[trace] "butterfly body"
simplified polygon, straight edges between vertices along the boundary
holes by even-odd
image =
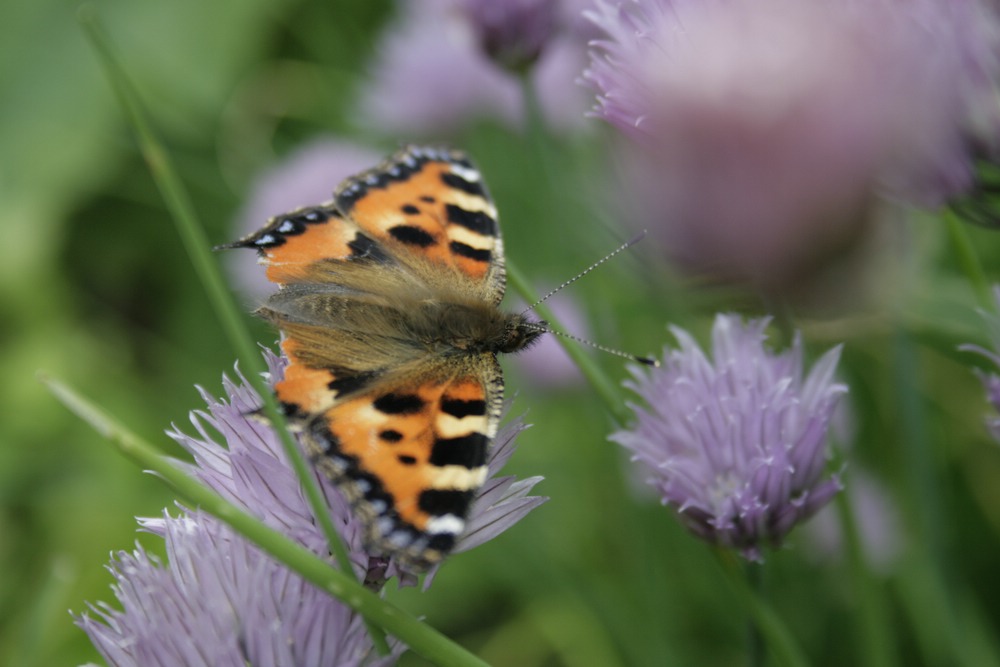
[[[486,477],[486,451],[497,429],[502,404],[503,381],[496,354],[517,352],[533,342],[543,330],[541,323],[499,309],[505,286],[503,252],[495,210],[476,170],[462,153],[441,149],[406,147],[377,168],[344,181],[331,202],[273,218],[263,229],[229,246],[258,248],[269,279],[280,287],[257,312],[284,333],[282,347],[290,361],[284,378],[274,388],[293,426],[300,431],[317,469],[336,481],[365,524],[367,544],[418,570],[443,559],[462,533],[471,502]]]

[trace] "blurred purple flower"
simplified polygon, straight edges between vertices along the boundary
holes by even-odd
[[[643,217],[675,259],[697,270],[765,284],[793,281],[856,242],[874,211],[872,205],[881,195],[934,206],[971,185],[971,148],[994,136],[1000,125],[1000,106],[996,102],[998,23],[993,11],[976,2],[873,0],[868,2],[805,0],[598,0],[590,17],[606,34],[591,45],[591,62],[582,79],[597,93],[596,113],[628,137],[624,171],[643,210],[631,213]]]
[[[849,509],[854,516],[861,548],[869,567],[886,574],[902,552],[905,546],[903,524],[898,507],[886,486],[870,473],[858,468],[852,468],[849,473],[851,482],[846,485],[845,493]],[[836,508],[831,505],[821,510],[804,528],[806,536],[802,543],[819,561],[835,559],[842,556],[847,548],[842,524],[837,515]]]
[[[336,187],[343,179],[379,163],[384,157],[383,153],[355,143],[329,137],[314,140],[304,145],[280,162],[261,174],[251,187],[249,197],[236,218],[237,233],[233,238],[239,238],[260,229],[271,217],[285,213],[300,207],[330,200]],[[274,286],[267,281],[254,253],[228,253],[226,260],[236,287],[246,296],[259,301],[272,292]]]
[[[687,332],[671,328],[681,347],[676,351],[665,350],[663,367],[650,370],[632,368],[633,380],[626,385],[642,397],[647,407],[632,405],[638,419],[633,428],[612,434],[611,439],[629,449],[650,475],[648,482],[658,490],[664,503],[675,508],[686,527],[705,541],[740,550],[747,559],[760,560],[762,546],[775,545],[796,525],[825,505],[841,489],[837,476],[824,477],[826,432],[840,396],[848,389],[833,379],[841,348],[829,350],[804,379],[801,340],[797,337],[791,349],[779,355],[765,350],[767,318],[743,324],[737,316],[718,315],[713,326],[713,356],[710,361]]]
[[[986,417],[986,425],[994,440],[1000,443],[1000,377],[995,373],[987,373],[976,369],[976,373],[979,377],[985,390],[987,399],[994,408],[994,413]],[[1000,316],[994,313],[983,313],[984,317],[987,321],[993,349],[987,349],[977,345],[968,344],[960,346],[960,350],[974,352],[981,355],[993,363],[996,368],[1000,369]],[[994,298],[1000,310],[1000,284],[994,286]]]
[[[1000,442],[1000,416],[995,412],[1000,412],[1000,377],[993,373],[986,374],[981,372],[980,376],[986,391],[987,398],[995,410],[994,414],[990,415],[986,418],[986,424],[988,429],[995,441]]]
[[[521,86],[516,76],[492,62],[481,47],[477,31],[463,0],[426,0],[402,5],[394,22],[382,35],[376,47],[376,57],[361,93],[357,116],[360,123],[382,133],[428,136],[452,135],[460,128],[479,119],[489,118],[517,127],[522,124],[525,106]],[[588,96],[574,83],[586,60],[585,44],[566,15],[560,13],[554,31],[528,75],[533,83],[546,121],[555,128],[569,130],[583,128]],[[482,6],[476,12],[503,11],[505,16],[514,15],[525,1],[488,3],[468,0],[469,7]]]
[[[526,71],[536,62],[557,29],[558,2],[554,0],[463,0],[463,9],[484,53],[499,65],[516,73]]]
[[[392,663],[403,649],[399,647],[385,660],[375,655],[361,619],[338,601],[296,575],[212,516],[186,509],[177,517],[139,519],[144,529],[165,539],[168,562],[165,566],[140,547],[132,554],[121,552],[110,566],[121,611],[103,603],[90,606],[96,617],[84,614],[76,619],[108,662],[114,666],[149,665],[380,665]],[[196,437],[172,429],[170,435],[193,456],[193,463],[177,462],[180,467],[229,500],[315,553],[328,558],[329,549],[273,430],[251,416],[260,404],[258,395],[244,382],[237,384],[224,378],[228,402],[217,400],[200,390],[209,410],[190,414]],[[526,427],[518,418],[500,430],[490,451],[488,479],[471,506],[466,530],[453,552],[465,551],[493,539],[547,499],[527,495],[540,478],[495,477],[513,451],[515,436]],[[398,575],[401,585],[414,585],[417,575],[398,566],[393,559],[365,552],[362,527],[333,483],[317,474],[335,525],[348,549],[355,573],[370,588],[380,591],[389,577]],[[281,379],[285,361],[267,352],[271,378]],[[226,445],[219,444],[209,430],[219,433]]]

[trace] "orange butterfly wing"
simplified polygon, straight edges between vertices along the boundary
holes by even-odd
[[[300,335],[287,331],[282,346],[289,359],[284,378],[274,386],[279,399],[302,432],[318,469],[337,482],[365,522],[368,542],[415,568],[424,568],[442,559],[464,528],[469,504],[486,477],[486,451],[498,427],[504,381],[494,354],[485,353],[448,361],[430,355],[423,363],[423,372],[394,375],[394,369],[369,368],[363,371],[333,368],[315,358],[314,347]],[[437,280],[453,291],[494,306],[502,299],[505,283],[503,248],[494,206],[477,171],[464,155],[453,150],[406,147],[375,168],[348,179],[337,188],[333,202],[272,218],[264,228],[226,247],[254,247],[259,251],[269,279],[283,288],[337,291],[320,268],[341,262],[372,271],[373,284],[380,272],[399,266],[429,265],[433,273],[422,277],[432,290]],[[293,332],[312,331],[286,321],[285,328]],[[330,331],[334,344],[342,332]],[[359,304],[371,295],[358,293]]]
[[[430,381],[394,387],[392,391],[343,399],[312,424],[307,438],[320,470],[332,478],[343,480],[342,489],[367,524],[366,540],[415,568],[424,568],[440,560],[450,550],[465,527],[466,514],[477,489],[485,482],[487,449],[496,428],[490,387],[479,374],[473,373],[442,381]]]
[[[357,223],[362,231],[400,253],[413,253],[450,270],[455,280],[465,282],[469,289],[495,305],[502,299],[505,285],[504,256],[495,207],[477,170],[462,152],[411,146],[399,152],[376,168],[347,179],[337,188],[334,201],[338,210]]]
[[[316,262],[335,260],[350,261],[364,258],[386,260],[373,240],[365,235],[353,221],[344,218],[331,204],[302,208],[270,219],[263,228],[233,243],[220,246],[216,249],[241,248],[256,248],[269,280],[280,286],[312,281]],[[302,360],[299,355],[299,342],[293,338],[285,338],[281,346],[289,361],[284,378],[276,386],[277,396],[291,415],[318,413],[332,404],[338,391],[337,378],[330,369],[316,367]],[[340,392],[354,384],[345,376]]]

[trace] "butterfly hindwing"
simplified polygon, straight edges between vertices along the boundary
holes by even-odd
[[[398,385],[379,384],[378,390],[346,398],[313,419],[304,436],[320,470],[338,482],[360,516],[366,520],[368,541],[413,567],[428,567],[448,552],[464,529],[469,506],[486,477],[487,452],[499,419],[502,379],[495,359],[484,360],[447,379],[434,376]]]

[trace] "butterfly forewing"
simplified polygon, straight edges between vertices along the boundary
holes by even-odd
[[[344,217],[330,204],[318,206],[301,208],[289,213],[271,218],[262,229],[234,243],[219,247],[224,248],[246,247],[258,249],[268,280],[280,286],[312,280],[316,277],[314,268],[317,261],[355,260],[362,258],[387,260],[377,252],[377,244],[360,230],[356,223]]]
[[[452,280],[467,283],[467,289],[497,304],[504,294],[504,260],[496,209],[478,171],[461,152],[408,146],[377,168],[348,179],[337,189],[334,201],[340,212],[354,220],[367,233],[390,246],[452,269]]]

